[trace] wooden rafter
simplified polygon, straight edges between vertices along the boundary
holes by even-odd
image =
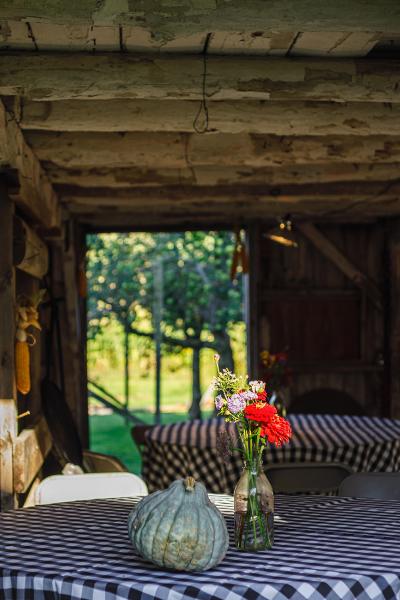
[[[190,35],[197,32],[206,31],[239,32],[246,31],[325,31],[329,32],[342,31],[381,31],[400,32],[400,13],[398,3],[394,0],[354,0],[350,3],[346,0],[337,0],[333,3],[323,3],[312,0],[287,0],[284,4],[279,0],[270,0],[264,3],[257,0],[234,0],[230,2],[196,2],[195,9],[192,0],[181,0],[178,11],[176,3],[163,0],[154,0],[150,5],[120,2],[91,1],[66,4],[61,12],[57,3],[33,0],[23,3],[19,0],[9,0],[0,8],[0,17],[4,19],[28,19],[32,22],[98,25],[119,24],[123,26],[138,22],[142,29],[150,33],[157,31],[161,39],[166,41],[180,34]]]
[[[247,134],[208,134],[204,135],[161,132],[120,134],[114,133],[69,133],[35,132],[25,132],[26,138],[40,160],[71,168],[102,167],[114,168],[130,166],[167,167],[178,168],[197,165],[242,165],[256,167],[280,167],[284,165],[332,163],[393,163],[400,162],[400,136],[289,136],[284,137],[271,135]]]
[[[54,185],[73,185],[83,188],[97,187],[114,189],[146,186],[155,187],[163,185],[196,185],[201,186],[222,185],[277,186],[291,184],[311,184],[317,181],[321,184],[333,182],[358,182],[367,181],[388,183],[400,177],[399,163],[379,164],[343,164],[289,165],[282,167],[258,167],[227,165],[216,166],[202,165],[190,165],[179,168],[152,166],[144,166],[118,167],[62,168],[45,161],[46,172]]]
[[[144,99],[148,100],[201,99],[202,87],[203,60],[201,56],[166,58],[112,54],[40,53],[12,53],[2,55],[0,63],[0,94],[25,96],[35,100],[100,99]],[[294,100],[323,101],[400,102],[400,62],[393,60],[388,61],[378,60],[373,61],[345,59],[341,60],[305,59],[288,60],[277,58],[267,58],[217,57],[213,56],[208,58],[206,94],[214,100],[258,99],[283,101]]]
[[[311,184],[297,185],[267,186],[269,185],[235,187],[227,185],[213,186],[186,186],[180,185],[172,186],[123,188],[116,190],[105,188],[80,188],[76,186],[58,186],[60,197],[63,201],[78,199],[81,203],[94,206],[154,206],[171,205],[188,202],[197,205],[214,201],[227,205],[234,203],[244,203],[248,205],[270,201],[278,203],[308,201],[316,201],[333,200],[363,201],[374,200],[383,202],[400,201],[400,179],[393,181],[390,186],[383,182],[343,182],[324,184],[315,183]]]
[[[233,100],[221,102],[213,102],[209,106],[210,129],[225,133],[238,133],[242,132],[281,135],[312,135],[316,136],[337,135],[386,135],[391,136],[400,134],[400,105],[396,104],[389,105],[377,102],[342,103],[328,102],[279,102],[256,100]],[[50,131],[113,132],[134,132],[143,128],[156,127],[160,130],[172,130],[193,132],[193,120],[198,110],[198,102],[193,100],[165,100],[161,103],[157,101],[121,99],[111,100],[87,100],[83,102],[76,100],[70,100],[51,102],[40,102],[23,99],[21,105],[21,115],[19,123],[22,129],[29,129]]]
[[[60,225],[60,208],[56,194],[51,183],[42,168],[38,159],[26,141],[22,132],[16,121],[15,114],[8,112],[0,99],[0,131],[2,131],[3,149],[6,162],[17,171],[19,186],[14,198],[27,214],[33,217],[44,229],[51,230],[58,229]]]

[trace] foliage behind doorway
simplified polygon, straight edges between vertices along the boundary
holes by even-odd
[[[232,232],[219,232],[189,231],[176,233],[159,233],[101,234],[88,236],[89,327],[88,332],[89,378],[94,376],[105,385],[113,380],[118,384],[118,394],[122,392],[120,382],[124,381],[123,397],[130,409],[144,408],[142,402],[129,402],[137,389],[145,390],[146,404],[150,409],[154,386],[149,376],[154,373],[155,352],[154,341],[159,336],[162,352],[162,408],[176,410],[177,399],[186,391],[190,417],[195,418],[201,416],[200,403],[203,388],[213,375],[212,354],[217,351],[221,356],[221,365],[244,372],[245,366],[242,277],[231,283],[229,273],[234,244]],[[113,363],[115,373],[104,381],[105,373]],[[125,372],[123,378],[120,367],[122,353]],[[149,377],[147,387],[142,385],[145,376]],[[168,373],[173,373],[171,381],[167,383]]]

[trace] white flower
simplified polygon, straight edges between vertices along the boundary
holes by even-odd
[[[249,382],[249,385],[253,393],[259,393],[265,390],[265,382],[257,380],[255,380]]]

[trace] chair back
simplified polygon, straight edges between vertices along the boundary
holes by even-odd
[[[274,465],[269,465],[265,470],[266,475],[276,493],[298,494],[305,493],[321,493],[328,494],[336,492],[341,482],[353,472],[348,466],[340,463],[319,463],[315,462],[293,463],[288,462]]]
[[[131,430],[131,435],[134,441],[140,452],[142,452],[145,441],[146,432],[150,430],[155,426],[152,425],[135,425]]]
[[[342,390],[338,390],[329,388],[322,388],[312,390],[294,398],[289,407],[288,412],[294,414],[324,414],[351,415],[362,416],[366,414],[363,408],[347,393]]]
[[[356,473],[344,479],[339,489],[339,495],[342,496],[380,499],[395,500],[400,500],[400,472],[390,473],[382,472],[374,472],[370,473]]]
[[[139,477],[131,473],[122,473],[95,473],[72,475],[56,475],[45,478],[39,485],[36,491],[35,498],[35,503],[39,505],[78,500],[82,500],[106,498],[125,497],[140,495],[147,495],[148,491],[145,482]]]

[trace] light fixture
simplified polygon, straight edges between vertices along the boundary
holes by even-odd
[[[292,230],[292,222],[289,214],[284,217],[280,219],[278,225],[266,233],[264,236],[271,240],[287,247],[298,247],[298,243],[294,234]]]

